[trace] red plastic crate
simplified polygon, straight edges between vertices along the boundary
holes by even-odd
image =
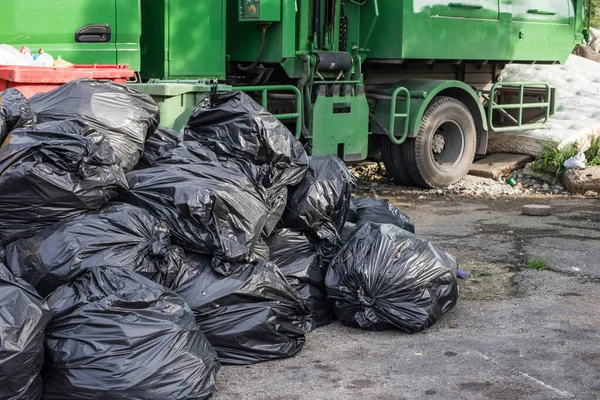
[[[10,88],[16,88],[29,98],[38,93],[47,92],[73,80],[82,78],[86,78],[100,80],[110,80],[122,84],[126,83],[128,79],[135,77],[135,72],[130,69],[128,65],[76,65],[72,68],[58,69],[46,67],[16,66],[0,66],[0,91]]]

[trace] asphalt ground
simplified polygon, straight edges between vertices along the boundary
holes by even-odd
[[[469,279],[461,282],[461,298],[457,306],[426,332],[411,335],[393,331],[371,332],[346,327],[337,322],[308,334],[304,350],[294,358],[248,366],[223,366],[219,374],[215,400],[238,399],[568,399],[600,399],[600,200],[568,197],[504,198],[433,197],[425,199],[409,195],[399,195],[390,199],[415,220],[418,233],[432,240],[441,248],[456,256],[461,267],[469,273]],[[553,215],[546,217],[528,217],[520,214],[523,204],[547,204],[553,206]],[[543,259],[548,265],[544,271],[526,268],[531,259]]]

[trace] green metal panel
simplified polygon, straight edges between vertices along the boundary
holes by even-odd
[[[297,40],[302,41],[296,31],[296,1],[275,0],[281,2],[281,21],[273,23],[266,32],[266,47],[261,62],[279,63],[288,58],[295,58],[296,52]],[[240,0],[227,0],[227,53],[233,62],[253,62],[259,53],[261,37],[258,23],[239,21],[239,14],[238,9]],[[298,0],[305,2],[306,0]]]
[[[211,85],[191,83],[167,83],[157,82],[159,83],[137,84],[130,84],[131,87],[144,93],[151,95],[159,106],[161,125],[179,131],[186,125],[197,104],[207,96],[212,91]]]
[[[273,22],[281,20],[281,0],[238,0],[239,18],[240,21],[271,21]]]
[[[142,77],[146,79],[218,78],[223,80],[225,76],[225,0],[205,0],[194,2],[183,0],[142,0],[143,29],[141,42],[142,48]]]
[[[113,64],[120,63],[129,63],[132,68],[139,69],[139,44],[140,18],[138,0],[38,0],[34,1],[14,0],[0,0],[0,14],[1,18],[0,43],[10,44],[19,48],[24,45],[28,47],[34,52],[41,48],[56,58],[60,56],[64,59],[74,63],[86,64],[91,63]],[[89,24],[108,24],[111,29],[111,40],[106,43],[75,43],[75,34],[77,30]]]
[[[141,21],[141,6],[139,0],[116,0],[116,39],[117,63],[122,64],[129,64],[130,68],[136,71],[140,71],[141,63],[140,41],[142,28]]]
[[[431,17],[455,17],[499,20],[499,4],[498,0],[466,0],[458,1],[436,0],[431,0],[426,2],[416,1],[414,3],[415,11],[417,11],[420,7],[422,11],[428,10]]]
[[[353,96],[332,96],[318,95],[313,108],[312,155],[336,154],[346,161],[358,161],[366,158],[368,153],[368,142],[369,108],[367,100],[364,94]]]
[[[441,94],[446,90],[451,89],[460,89],[470,96],[476,103],[479,110],[479,115],[473,115],[474,119],[479,118],[482,124],[483,130],[488,130],[485,111],[481,103],[479,95],[468,85],[460,81],[418,80],[407,80],[399,82],[396,87],[405,87],[411,94],[408,130],[408,137],[415,137],[418,133],[421,120],[426,110],[433,98]],[[390,101],[379,101],[375,111],[375,116],[381,121],[390,121],[391,115],[391,110]],[[402,136],[405,132],[405,120],[397,119],[394,129],[396,136]],[[406,108],[406,103],[398,98],[396,113],[402,113]],[[376,126],[372,126],[373,133],[384,133]],[[395,88],[389,90],[391,94]]]
[[[473,60],[564,62],[572,50],[576,39],[576,25],[580,24],[574,17],[582,5],[582,1],[564,0],[465,0],[453,2],[438,0],[379,0],[380,16],[369,45],[369,58],[378,59]],[[360,7],[352,4],[346,7]]]

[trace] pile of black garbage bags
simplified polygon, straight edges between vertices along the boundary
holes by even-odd
[[[293,356],[302,350],[308,332],[337,318],[344,324],[371,330],[395,329],[414,333],[429,327],[456,304],[458,297],[456,260],[416,234],[410,218],[387,202],[371,198],[355,198],[355,179],[341,160],[333,155],[311,157],[288,129],[244,93],[234,92],[207,96],[197,107],[182,133],[159,127],[159,110],[151,97],[116,83],[83,79],[26,100],[15,88],[0,92],[0,338],[0,386],[2,399],[200,399],[212,396],[220,363],[243,365]]]

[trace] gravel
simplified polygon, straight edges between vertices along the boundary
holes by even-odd
[[[424,200],[428,196],[440,196],[451,197],[455,195],[477,197],[507,197],[540,195],[545,196],[569,194],[562,184],[553,182],[552,177],[546,176],[533,172],[530,164],[523,169],[514,171],[502,178],[497,180],[468,175],[456,184],[440,189],[426,189],[396,185],[393,180],[387,176],[383,162],[364,162],[350,166],[350,170],[357,179],[359,191],[384,197],[394,194],[419,194]],[[512,177],[516,182],[514,188],[505,182]]]

